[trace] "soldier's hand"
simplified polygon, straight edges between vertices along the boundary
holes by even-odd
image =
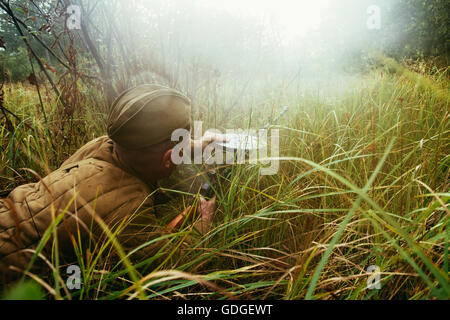
[[[216,197],[214,196],[215,197],[208,201],[202,197],[199,198],[198,211],[198,213],[201,219],[208,222],[212,222],[215,212],[217,208]]]

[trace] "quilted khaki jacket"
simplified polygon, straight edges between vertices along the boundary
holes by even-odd
[[[0,281],[7,281],[21,275],[16,271],[11,270],[11,266],[25,270],[36,247],[53,221],[53,217],[63,213],[63,221],[57,226],[58,242],[62,258],[74,256],[73,241],[83,240],[98,241],[106,237],[98,221],[98,217],[112,229],[127,218],[135,215],[138,210],[143,213],[139,215],[139,222],[129,224],[119,235],[119,240],[125,249],[132,249],[155,236],[156,217],[149,211],[152,205],[150,198],[152,188],[136,177],[120,162],[115,154],[112,141],[106,136],[92,141],[80,149],[59,168],[38,182],[18,187],[5,199],[0,199]],[[51,238],[44,253],[47,259],[51,256],[52,242]],[[143,255],[149,255],[145,248],[139,252]]]

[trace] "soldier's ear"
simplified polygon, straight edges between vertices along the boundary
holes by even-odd
[[[172,155],[173,149],[169,149],[171,150],[166,151],[164,155],[163,154],[162,162],[162,166],[166,169],[170,169],[174,167],[175,166],[173,162],[172,161],[171,157]]]

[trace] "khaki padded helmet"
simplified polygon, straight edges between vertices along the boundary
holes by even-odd
[[[183,129],[189,127],[190,123],[190,101],[185,95],[173,89],[159,85],[147,84],[135,87],[124,92],[116,99],[112,105],[108,118],[107,132],[109,137],[120,146],[126,149],[135,150],[146,148],[170,139],[173,132],[177,129]]]

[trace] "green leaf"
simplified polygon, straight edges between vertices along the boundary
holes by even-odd
[[[45,294],[41,286],[39,286],[36,282],[32,281],[26,281],[28,282],[19,283],[8,292],[4,296],[3,300],[45,300]]]

